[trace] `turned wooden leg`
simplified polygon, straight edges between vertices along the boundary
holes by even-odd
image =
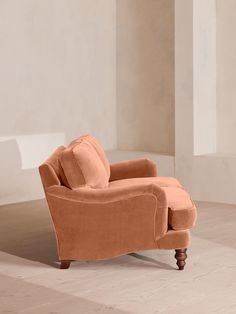
[[[61,261],[60,269],[68,269],[70,266],[71,261],[69,260],[61,260],[60,263]]]
[[[175,252],[176,252],[175,257],[177,261],[176,263],[179,269],[179,270],[183,270],[185,266],[186,262],[185,264],[186,257],[187,259],[187,255],[186,253],[187,249],[176,249]]]

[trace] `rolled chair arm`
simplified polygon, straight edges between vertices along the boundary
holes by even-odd
[[[111,164],[110,167],[110,181],[114,181],[116,180],[132,178],[145,177],[156,177],[157,175],[157,168],[156,164],[152,161],[148,159],[140,159],[136,160],[131,160],[118,163]]]
[[[167,232],[168,222],[168,212],[165,192],[158,186],[151,184],[142,185],[124,188],[110,188],[102,189],[80,188],[76,190],[71,190],[62,186],[53,186],[47,189],[46,194],[51,213],[58,239],[58,246],[61,259],[85,258],[108,258],[107,252],[117,255],[127,252],[134,246],[137,250],[147,249],[147,245],[153,244]],[[86,248],[93,247],[93,252],[89,252]],[[116,252],[112,252],[113,248],[118,248]],[[114,242],[120,244],[114,246]],[[69,256],[67,252],[72,252]],[[78,253],[75,248],[79,249]]]

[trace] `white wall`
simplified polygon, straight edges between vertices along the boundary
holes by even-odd
[[[91,133],[96,135],[107,149],[116,148],[116,5],[115,0],[51,0],[22,0],[0,1],[0,151],[1,160],[0,167],[0,203],[14,202],[27,200],[42,197],[42,190],[36,167],[55,147],[68,141],[84,133]]]
[[[117,0],[117,92],[118,148],[124,150],[137,150],[154,152],[173,155],[175,150],[174,121],[174,11],[174,0]]]
[[[147,156],[158,163],[161,175],[176,175],[195,199],[221,202],[236,203],[235,187],[236,183],[235,134],[236,94],[235,90],[236,48],[232,35],[236,26],[234,16],[236,5],[234,0],[117,0],[117,17],[115,0],[10,0],[0,1],[0,200],[0,204],[35,199],[43,196],[42,188],[37,169],[38,164],[46,158],[54,148],[83,133],[92,133],[98,137],[106,149],[114,149],[107,153],[111,161]],[[215,154],[200,156],[195,155],[212,153],[216,150],[229,155]],[[162,156],[150,152],[172,154],[176,156]],[[217,94],[214,94],[216,72],[217,76]],[[116,150],[117,130],[119,148],[124,150]],[[116,26],[118,46],[116,50]],[[134,150],[127,153],[126,149]],[[217,30],[215,38],[215,25]]]
[[[219,5],[215,11],[214,1],[210,0],[175,0],[175,52],[175,59],[176,69],[175,86],[176,108],[175,121],[176,129],[175,133],[176,139],[175,174],[190,193],[193,199],[204,201],[232,203],[236,203],[236,195],[235,191],[236,181],[236,159],[234,155],[228,156],[218,153],[195,156],[196,150],[196,136],[200,140],[198,148],[201,147],[201,153],[204,153],[207,141],[210,148],[212,148],[209,135],[211,135],[206,133],[206,139],[199,133],[199,129],[193,126],[197,122],[202,123],[203,130],[208,128],[205,118],[209,118],[209,126],[215,125],[211,119],[210,111],[214,108],[214,101],[207,103],[206,99],[214,99],[214,95],[209,98],[200,80],[202,79],[209,88],[210,75],[215,74],[213,61],[214,59],[214,35],[209,35],[214,32],[214,13],[218,21]],[[234,109],[222,104],[222,108],[228,109],[228,117],[234,116]],[[209,36],[213,37],[208,41],[212,43],[212,47],[208,47],[209,43],[205,43],[206,47],[201,42],[205,36],[206,41]],[[201,66],[196,70],[196,65],[202,63],[202,59],[206,62],[205,67]],[[212,60],[210,56],[202,56],[207,46],[208,48],[207,54],[212,54]],[[198,102],[196,100],[196,89],[200,92]],[[219,72],[217,67],[217,84],[219,84]],[[197,112],[195,107],[198,103],[201,111]],[[233,15],[233,13],[228,16],[230,22]],[[225,123],[225,129],[232,127]],[[220,118],[218,108],[217,109],[218,120]],[[234,145],[232,141],[233,137],[231,135],[230,142]],[[227,4],[232,2],[223,0]],[[217,35],[216,40],[219,41],[217,29]],[[215,117],[214,110],[211,117]],[[202,32],[198,31],[201,25]],[[228,67],[225,71],[231,71]],[[204,75],[206,75],[207,80],[205,81]],[[203,9],[201,16],[198,16]],[[232,38],[232,28],[230,33]],[[207,72],[212,68],[212,72]],[[204,105],[206,110],[206,117],[205,114]],[[218,140],[218,132],[216,135]],[[226,15],[225,22],[227,23]]]
[[[235,76],[236,70],[236,43],[235,38],[236,20],[235,16],[236,8],[236,0],[216,0],[217,6],[217,148],[218,152],[232,154],[236,154],[236,125],[235,121],[236,113],[236,80]]]
[[[175,3],[175,150],[177,175],[181,175],[178,166],[178,158],[183,158],[193,155],[193,98],[194,97],[193,90],[194,89],[193,82],[193,2],[188,0],[176,0]]]
[[[236,21],[235,16],[236,4],[236,0],[194,0],[188,1],[180,0],[176,0],[176,17],[180,22],[176,23],[176,49],[181,49],[182,56],[176,52],[178,59],[176,62],[176,104],[180,98],[180,102],[185,101],[190,93],[194,93],[190,96],[188,109],[182,110],[183,106],[179,105],[180,113],[185,121],[180,124],[180,128],[184,128],[183,123],[190,123],[194,129],[189,128],[188,133],[192,141],[193,135],[193,143],[188,145],[193,149],[193,155],[200,155],[213,154],[227,157],[236,154],[236,145],[233,144],[236,140],[236,126],[235,122],[236,110],[236,81],[235,77],[236,67],[236,43],[232,35],[236,27]],[[177,76],[183,77],[183,72],[187,69],[189,76],[187,79],[189,87],[184,90],[181,84],[181,79]],[[193,27],[192,43],[185,34],[189,32],[183,28],[191,29]],[[176,135],[177,146],[186,145],[186,143],[181,143],[182,138]],[[193,14],[192,20],[189,24],[185,20]],[[184,61],[187,55],[194,59],[188,64],[188,58]],[[178,97],[180,90],[187,95]],[[191,12],[187,13],[189,5],[193,5]],[[178,12],[182,11],[183,16],[178,19]],[[190,45],[187,49],[183,49],[186,45]],[[181,32],[177,31],[183,27]],[[193,112],[191,113],[193,103]],[[190,68],[192,63],[193,69]],[[192,81],[193,86],[190,87]]]
[[[194,155],[208,154],[216,152],[216,4],[215,0],[194,0],[193,5],[193,68],[193,83],[194,89],[193,93],[194,101],[193,105],[194,109],[193,113],[194,117],[193,128],[194,126]]]

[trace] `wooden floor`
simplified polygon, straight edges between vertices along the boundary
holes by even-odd
[[[198,203],[198,223],[192,233],[192,246],[189,250],[186,268],[183,272],[176,270],[174,251],[151,251],[141,252],[112,259],[107,261],[87,262],[73,262],[69,270],[59,270],[57,262],[56,245],[49,215],[45,201],[32,202],[0,207],[0,313],[65,314],[113,313],[118,314],[132,313],[143,314],[159,313],[172,314],[208,314],[212,313],[227,314],[236,314],[236,206],[205,203]]]

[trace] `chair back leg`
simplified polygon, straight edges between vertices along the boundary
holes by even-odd
[[[60,263],[61,261],[60,268],[61,269],[68,269],[70,267],[71,261],[69,260],[61,260]]]

